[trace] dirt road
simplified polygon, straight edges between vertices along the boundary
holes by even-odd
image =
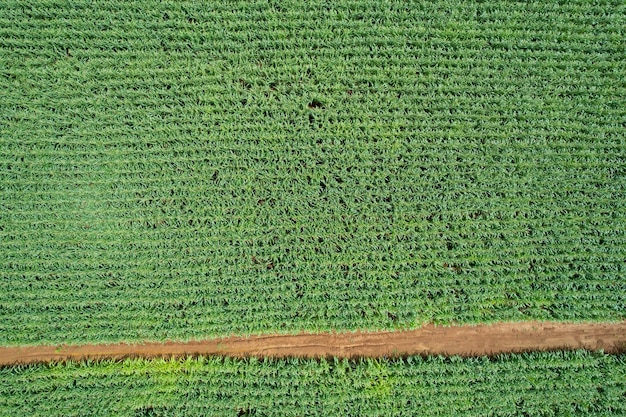
[[[0,365],[89,358],[159,357],[195,355],[225,355],[237,357],[252,356],[283,357],[287,356],[314,357],[330,356],[347,357],[369,356],[375,357],[414,354],[433,354],[471,356],[492,355],[502,353],[543,350],[577,349],[602,350],[608,353],[626,352],[626,322],[586,324],[540,322],[506,323],[490,325],[446,327],[427,326],[410,331],[362,333],[275,335],[256,336],[247,338],[235,337],[183,343],[172,342],[158,343],[68,346],[0,347]]]

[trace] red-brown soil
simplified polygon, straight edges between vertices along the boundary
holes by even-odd
[[[163,357],[195,355],[224,355],[238,357],[252,356],[275,357],[297,356],[302,357],[354,357],[365,356],[372,357],[425,354],[475,356],[528,351],[538,351],[572,349],[603,350],[608,353],[626,352],[626,321],[619,323],[579,323],[529,322],[471,326],[437,327],[430,325],[411,331],[357,333],[277,335],[254,336],[246,338],[232,337],[202,341],[104,345],[0,347],[0,365],[7,365],[48,361],[137,357]]]

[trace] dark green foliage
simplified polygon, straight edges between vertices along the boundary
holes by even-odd
[[[140,416],[396,416],[616,416],[626,414],[626,357],[580,352],[541,353],[470,359],[433,357],[411,357],[395,360],[312,360],[296,359],[274,360],[207,358],[179,360],[128,360],[121,362],[52,364],[0,369],[0,414],[15,416],[97,416],[101,415]]]
[[[121,2],[5,1],[0,8],[0,345],[203,337],[236,333],[291,332],[303,330],[409,328],[425,322],[441,323],[539,319],[574,320],[618,320],[626,317],[626,138],[626,51],[624,47],[625,7],[623,2],[299,1]]]

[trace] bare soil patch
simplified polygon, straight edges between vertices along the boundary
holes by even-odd
[[[372,357],[412,355],[444,355],[479,356],[530,351],[565,350],[579,349],[602,350],[608,353],[618,353],[626,351],[626,321],[618,323],[573,323],[539,322],[503,323],[487,325],[442,327],[430,325],[411,331],[335,333],[254,336],[250,337],[230,337],[201,341],[128,344],[121,343],[105,345],[0,347],[0,365],[7,365],[53,361],[137,357],[176,357],[192,355],[218,355],[238,357],[254,356],[261,357]]]

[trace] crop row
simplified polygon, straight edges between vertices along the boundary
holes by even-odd
[[[158,416],[196,415],[209,416],[306,416],[310,415],[407,416],[482,416],[487,415],[510,416],[526,415],[535,416],[614,416],[626,414],[626,358],[582,351],[511,355],[470,359],[432,357],[409,357],[402,359],[370,359],[342,360],[330,358],[317,360],[295,359],[272,360],[215,358],[152,360],[132,359],[121,361],[55,363],[0,369],[0,414],[15,416],[79,416],[83,415]]]

